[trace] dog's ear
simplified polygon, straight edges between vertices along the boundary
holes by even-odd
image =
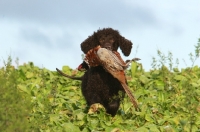
[[[125,38],[121,36],[119,39],[119,46],[122,52],[125,56],[129,56],[130,52],[131,54],[132,45],[133,45],[131,41],[126,39],[127,38]]]
[[[81,43],[81,49],[85,54],[91,49],[97,46],[98,46],[99,42],[98,43],[97,33],[95,32],[94,31],[93,35],[89,36],[86,40]]]

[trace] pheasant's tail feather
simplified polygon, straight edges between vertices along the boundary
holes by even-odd
[[[138,105],[135,98],[131,92],[128,86],[127,85],[122,83],[122,85],[125,91],[129,97],[136,110],[138,109]]]

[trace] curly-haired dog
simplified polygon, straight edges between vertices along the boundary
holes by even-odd
[[[82,88],[82,93],[86,100],[88,106],[90,106],[93,104],[98,103],[102,104],[105,108],[107,112],[113,116],[115,116],[119,107],[120,103],[120,100],[124,98],[124,94],[125,92],[120,82],[115,78],[101,66],[91,67],[90,68],[84,60],[83,63],[77,68],[80,70],[84,69],[86,70],[85,74],[81,77],[75,77],[67,75],[63,73],[58,69],[56,68],[57,71],[64,76],[68,77],[68,78],[80,80],[82,81],[81,90]],[[99,45],[103,48],[106,48],[113,51],[117,51],[119,47],[125,56],[127,56],[130,54],[132,47],[132,42],[128,40],[121,36],[117,30],[113,30],[112,28],[104,28],[104,29],[97,30],[99,31],[93,33],[93,35],[89,36],[85,41],[81,43],[81,49],[85,54],[90,50]]]
[[[82,93],[85,98],[88,105],[89,107],[93,104],[98,103],[102,104],[105,108],[107,112],[113,116],[115,116],[120,104],[120,98],[121,100],[124,96],[124,90],[119,81],[115,78],[109,73],[105,71],[105,70],[102,66],[98,66],[96,67],[92,67],[88,69],[88,67],[85,73],[82,78],[82,83],[81,87],[82,89]],[[112,28],[103,28],[105,29],[100,29],[96,32],[93,33],[93,35],[89,36],[85,41],[81,43],[81,49],[85,54],[91,49],[99,45],[103,48],[106,48],[113,51],[117,51],[119,47],[125,56],[127,56],[130,54],[132,47],[132,42],[126,39],[122,36],[121,36],[117,30],[113,30]]]

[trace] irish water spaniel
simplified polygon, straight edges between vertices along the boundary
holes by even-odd
[[[109,73],[105,71],[105,69],[101,66],[96,66],[98,67],[94,67],[86,68],[87,70],[83,76],[82,79],[82,83],[81,87],[82,89],[82,93],[86,100],[88,106],[90,106],[93,104],[98,103],[102,104],[105,108],[107,113],[112,114],[110,115],[115,116],[119,107],[120,103],[120,100],[123,99],[124,95],[124,90],[119,81],[115,78]],[[99,45],[103,48],[106,48],[113,51],[117,51],[119,47],[125,56],[127,56],[130,54],[132,47],[132,42],[126,39],[122,36],[121,36],[117,30],[113,30],[112,28],[103,28],[105,29],[100,29],[96,32],[95,32],[90,36],[83,42],[81,44],[81,49],[85,54],[91,49]]]

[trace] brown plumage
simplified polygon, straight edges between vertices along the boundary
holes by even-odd
[[[87,62],[89,66],[94,67],[99,65],[103,66],[105,70],[111,74],[114,78],[118,79],[121,84],[123,87],[125,91],[129,97],[135,108],[137,109],[138,107],[137,103],[134,97],[126,83],[126,79],[124,71],[127,68],[131,61],[130,61],[127,63],[125,63],[118,52],[114,51],[107,50],[106,48],[102,48],[99,46],[98,46],[88,51],[85,58],[86,64]],[[137,57],[135,60],[139,60]]]

